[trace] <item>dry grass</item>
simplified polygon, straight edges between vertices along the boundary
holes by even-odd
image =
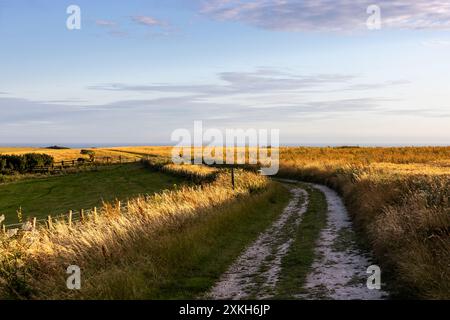
[[[61,267],[76,264],[82,268],[84,281],[95,287],[91,281],[100,270],[119,265],[125,261],[136,258],[143,243],[150,241],[157,241],[158,234],[168,229],[175,231],[208,209],[224,205],[229,202],[266,188],[268,183],[266,178],[241,170],[236,173],[236,190],[231,189],[228,175],[219,173],[215,175],[215,180],[211,183],[200,186],[184,186],[174,191],[167,191],[151,196],[141,197],[131,200],[126,210],[120,210],[115,204],[105,204],[96,219],[92,216],[83,223],[70,227],[64,222],[55,223],[52,230],[40,228],[33,232],[26,232],[12,238],[0,240],[0,291],[3,296],[12,296],[18,298],[70,298],[75,292],[65,289],[65,270]],[[193,171],[202,174],[211,170],[192,166]],[[166,171],[172,170],[175,175],[180,172],[178,168],[166,167]],[[181,174],[185,175],[190,167],[182,168]]]
[[[282,147],[280,151],[280,168],[279,175],[326,184],[339,191],[344,198],[357,227],[368,241],[385,273],[390,276],[391,289],[402,295],[433,299],[450,298],[450,147],[422,147],[372,148],[358,147],[322,148],[304,147],[292,148]],[[146,149],[152,156],[166,156],[170,151],[165,147]],[[139,151],[147,151],[144,147]]]
[[[120,147],[108,148],[104,150],[113,150],[124,153],[127,153],[139,155],[154,155],[166,157],[171,157],[172,147],[168,146],[137,146],[129,147],[123,146],[125,147]]]
[[[405,294],[417,297],[435,299],[450,298],[450,147],[370,148],[280,148],[280,175],[329,185],[341,193],[357,227],[366,237],[386,275],[390,275],[391,288]],[[162,227],[176,228],[207,207],[216,206],[264,186],[267,182],[250,173],[238,172],[250,184],[240,187],[234,193],[229,187],[228,177],[205,167],[168,165],[167,160],[171,153],[171,147],[124,147],[103,150],[107,152],[121,152],[131,155],[147,155],[155,159],[151,166],[197,180],[216,178],[215,182],[199,187],[184,188],[152,198],[140,198],[133,201],[127,214],[116,216],[113,206],[106,206],[100,221],[69,229],[64,225],[58,226],[56,231],[50,232],[43,230],[35,234],[29,234],[23,240],[10,242],[0,257],[13,253],[18,257],[18,261],[33,262],[22,265],[20,271],[30,265],[50,279],[31,280],[31,288],[37,288],[49,296],[55,296],[44,287],[47,281],[55,281],[52,275],[57,271],[64,277],[64,273],[57,269],[61,261],[71,260],[81,264],[100,265],[110,259],[117,259],[129,250],[136,250],[136,243],[150,237]],[[14,280],[19,289],[22,282]]]
[[[0,147],[0,154],[9,154],[20,155],[28,153],[44,153],[53,156],[56,162],[70,160],[75,160],[79,158],[90,158],[86,155],[81,155],[80,153],[81,149],[56,149],[36,148],[32,147],[26,148],[18,148],[8,147],[6,148]],[[96,157],[116,157],[121,156],[124,158],[135,158],[136,156],[129,153],[111,150],[106,148],[91,149],[87,148],[87,150],[91,150],[95,151]]]
[[[356,164],[389,163],[401,164],[416,163],[431,163],[441,161],[450,161],[450,147],[391,147],[387,148],[375,147],[328,147],[324,148],[306,147],[297,147],[295,148],[281,148],[282,159],[285,161],[305,162],[310,163],[324,160],[331,163],[352,164]]]
[[[286,148],[281,151],[280,168],[280,175],[326,184],[338,190],[344,198],[358,228],[363,231],[374,251],[378,261],[391,276],[394,283],[391,288],[404,294],[422,298],[437,299],[450,298],[450,147],[427,147],[425,148]]]

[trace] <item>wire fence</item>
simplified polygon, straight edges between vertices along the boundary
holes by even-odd
[[[69,210],[67,213],[59,215],[49,215],[45,218],[29,218],[22,222],[11,224],[1,224],[4,219],[4,215],[0,216],[0,223],[2,231],[9,236],[12,236],[20,232],[34,231],[37,227],[45,227],[51,229],[53,228],[55,223],[63,222],[70,226],[77,223],[81,223],[85,221],[93,220],[96,221],[98,216],[102,214],[102,210],[98,210],[97,206],[92,208],[76,210]],[[117,212],[119,214],[123,214],[128,211],[129,201],[124,202],[120,201],[116,201],[113,207]]]
[[[95,206],[94,208],[75,210],[70,210],[64,214],[53,216],[49,215],[45,218],[41,218],[31,217],[22,222],[10,224],[4,224],[5,216],[0,214],[0,224],[2,232],[12,235],[20,231],[31,231],[35,229],[39,226],[45,226],[49,228],[52,228],[54,222],[60,222],[65,221],[70,225],[74,223],[81,222],[86,219],[94,218],[95,220],[100,213]],[[141,162],[143,158],[133,157],[134,158],[118,156],[119,157],[99,157],[92,161],[64,160],[65,161],[56,162],[50,166],[45,166],[37,167],[32,171],[35,173],[48,173],[73,168],[88,168],[118,164],[124,164]],[[119,201],[116,206],[121,213],[127,208],[128,204],[124,205]]]
[[[7,234],[10,236],[22,231],[32,231],[40,226],[44,226],[52,230],[54,223],[63,222],[67,223],[70,227],[73,224],[78,223],[92,219],[96,220],[101,211],[94,207],[94,208],[75,210],[70,210],[66,213],[61,215],[49,215],[45,218],[35,218],[37,217],[28,218],[24,221],[12,224],[4,224],[4,215],[0,215],[0,223],[3,233]],[[143,160],[148,160],[148,157],[134,158],[125,158],[119,157],[115,158],[111,157],[105,157],[102,161],[90,162],[90,166],[103,165],[107,165],[123,163],[133,163],[140,162],[147,163]],[[121,214],[128,212],[129,202],[128,200],[125,205],[120,201],[118,201],[112,206]],[[218,166],[223,169],[225,168],[230,169],[231,183],[233,189],[235,189],[235,177],[234,166]],[[61,161],[61,166],[66,167],[74,167],[77,160]],[[18,216],[21,216],[21,209],[19,209]],[[201,181],[205,179],[202,175]]]
[[[54,163],[48,166],[37,166],[30,170],[34,173],[48,173],[62,171],[72,168],[79,168],[92,167],[104,165],[118,164],[127,163],[139,162],[143,158],[137,157],[125,157],[120,156],[116,157],[98,157],[92,160],[82,159],[82,158],[75,160],[65,160]]]

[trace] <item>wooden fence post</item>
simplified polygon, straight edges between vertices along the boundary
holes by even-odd
[[[20,223],[24,222],[23,221],[23,217],[22,208],[21,205],[17,211],[16,211],[19,224]]]
[[[97,222],[97,207],[94,207],[93,209],[94,217],[94,221]]]
[[[47,219],[48,228],[51,229],[53,228],[52,222],[52,218],[49,214],[48,216]]]
[[[2,226],[2,230],[5,235],[6,233],[6,226],[4,223]]]
[[[72,217],[73,213],[71,209],[69,212],[68,220],[69,226],[70,228],[72,225]]]
[[[235,178],[234,173],[234,169],[232,166],[231,171],[231,177],[232,187],[234,191],[235,189]]]
[[[34,231],[36,229],[36,225],[37,219],[38,218],[34,217],[32,223],[32,227]]]

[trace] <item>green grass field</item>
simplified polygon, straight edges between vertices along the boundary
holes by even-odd
[[[6,214],[6,224],[17,223],[16,211],[21,205],[24,218],[31,217],[43,217],[62,214],[72,210],[86,209],[101,205],[103,201],[125,200],[139,194],[151,194],[160,190],[172,188],[174,184],[183,184],[182,179],[158,172],[153,172],[139,164],[126,164],[109,167],[99,170],[38,179],[25,180],[7,184],[0,185],[0,214]]]

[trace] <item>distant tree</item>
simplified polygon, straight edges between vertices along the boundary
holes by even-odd
[[[68,147],[61,146],[55,145],[53,146],[46,147],[46,149],[53,149],[57,150],[64,149],[71,149]]]
[[[14,171],[22,173],[31,171],[33,169],[38,166],[47,166],[51,165],[54,161],[53,157],[46,154],[28,153],[30,154],[18,155],[4,155],[0,156],[0,171]]]
[[[38,166],[50,166],[54,161],[53,157],[46,154],[30,153],[24,155],[25,167],[28,171]]]
[[[0,171],[2,172],[6,169],[7,165],[7,162],[5,158],[0,158]]]
[[[95,157],[95,151],[91,150],[83,149],[80,151],[80,154],[84,155],[88,155],[90,159],[90,161],[94,161]]]

